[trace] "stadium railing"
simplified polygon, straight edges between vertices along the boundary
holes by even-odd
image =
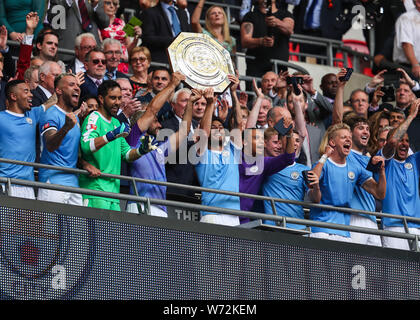
[[[310,234],[310,227],[318,227],[390,237],[405,239],[411,242],[411,251],[420,252],[419,243],[420,235],[410,234],[408,228],[408,221],[413,222],[420,223],[420,218],[411,217],[388,213],[367,211],[312,203],[237,192],[214,189],[146,179],[120,175],[102,173],[100,177],[125,180],[133,184],[136,195],[107,192],[74,187],[65,186],[35,181],[0,177],[0,182],[5,185],[6,195],[9,195],[10,185],[19,185],[37,188],[41,188],[59,191],[76,193],[143,203],[145,208],[143,213],[150,216],[150,205],[172,206],[190,210],[198,210],[250,218],[256,221],[271,220],[279,224],[281,228],[272,227],[272,230],[281,230],[285,232],[294,233],[304,235]],[[273,210],[273,215],[264,213],[229,209],[220,207],[208,206],[180,201],[158,199],[139,196],[136,186],[136,182],[146,183],[193,190],[197,192],[207,192],[239,197],[243,197],[270,202]],[[378,229],[374,229],[316,221],[305,219],[301,219],[282,216],[276,209],[275,202],[285,203],[302,206],[304,208],[318,208],[326,210],[333,210],[351,214],[362,214],[371,215],[381,218],[387,217],[388,218],[401,219],[405,228],[406,233]],[[0,158],[0,162],[17,165],[31,166],[35,168],[41,168],[52,169],[70,173],[88,175],[89,173],[85,170],[34,163],[27,162],[10,159]],[[287,228],[287,223],[302,225],[306,226],[307,230],[299,231],[293,229]],[[269,224],[264,226],[270,228]],[[244,224],[239,227],[246,227]]]

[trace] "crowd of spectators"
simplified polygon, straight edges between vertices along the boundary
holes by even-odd
[[[349,213],[313,207],[307,216],[302,206],[279,202],[262,201],[220,193],[204,192],[197,194],[192,189],[136,182],[135,187],[117,179],[103,178],[102,174],[122,174],[134,177],[298,201],[303,201],[370,212],[380,211],[420,219],[420,142],[418,109],[420,105],[420,42],[417,30],[420,13],[420,0],[395,0],[395,6],[389,6],[382,0],[341,1],[301,0],[228,2],[242,7],[229,20],[223,5],[207,5],[204,0],[192,3],[170,0],[129,2],[121,0],[89,0],[9,1],[0,2],[0,129],[0,157],[63,167],[86,169],[89,175],[80,175],[41,167],[36,175],[32,167],[0,162],[0,176],[82,188],[105,192],[103,196],[68,192],[14,185],[8,191],[14,196],[105,209],[141,213],[148,209],[152,215],[167,217],[167,208],[158,204],[146,209],[142,203],[130,202],[123,208],[119,200],[105,194],[123,192],[156,199],[200,200],[203,205],[246,211],[262,212],[295,218],[394,231],[420,234],[420,223],[409,221],[406,227],[401,219],[382,218],[379,225],[375,215]],[[356,5],[365,6],[376,34],[386,27],[389,37],[377,43],[374,54],[374,75],[366,85],[352,91],[348,99],[344,96],[348,69],[322,75],[318,91],[312,75],[280,69],[279,73],[274,72],[270,58],[288,61],[290,36],[293,32],[338,40],[350,29],[355,14],[351,8]],[[240,91],[240,75],[226,75],[231,85],[224,94],[215,94],[211,88],[201,90],[185,86],[185,75],[164,66],[169,64],[166,49],[180,32],[203,33],[215,39],[232,55],[239,51],[247,51],[246,75],[261,79],[260,85],[255,79],[247,84],[248,92]],[[403,249],[410,248],[406,240],[314,226],[309,236]],[[234,226],[248,222],[248,218],[202,210],[200,221]],[[141,23],[126,29],[129,22],[120,7],[135,9]],[[301,45],[301,52],[321,54],[319,46]],[[381,14],[394,16],[394,24],[381,24]],[[234,34],[229,26],[240,23],[240,32]],[[287,224],[287,228],[304,229],[305,225]],[[7,40],[18,41],[18,47],[7,46]],[[58,48],[74,50],[74,54],[59,52]]]

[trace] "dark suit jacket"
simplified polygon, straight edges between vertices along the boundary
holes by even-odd
[[[361,3],[357,0],[350,0],[332,1],[333,5],[332,8],[328,8],[328,0],[323,0],[320,19],[321,24],[320,28],[321,33],[321,37],[332,39],[341,40],[343,34],[349,30],[351,26],[353,17],[356,15],[352,13],[352,7]],[[295,26],[294,33],[305,34],[304,29],[304,21],[307,5],[308,7],[309,0],[301,0],[300,4],[294,7],[293,12],[295,19]]]
[[[81,92],[81,100],[79,101],[83,101],[86,97],[91,96],[97,96],[98,92],[98,89],[95,83],[88,77],[86,73],[85,74],[85,79],[84,77],[85,82],[80,86]]]
[[[39,106],[43,104],[44,102],[48,100],[48,98],[40,87],[39,86],[30,92],[33,94],[32,101],[32,106]]]
[[[167,181],[177,183],[195,186],[199,186],[194,167],[188,160],[186,164],[168,164],[170,163],[165,164]],[[179,121],[175,116],[166,120],[162,123],[162,127],[165,128],[170,129],[174,132],[179,131]],[[189,190],[181,188],[167,187],[167,194],[174,194],[179,195],[194,196],[194,191]],[[195,143],[193,141],[187,141],[187,150]],[[193,119],[192,122],[193,128],[197,128],[198,122]],[[176,155],[176,159],[179,159],[179,152],[177,149]]]
[[[146,46],[151,52],[152,60],[156,62],[169,64],[166,52],[167,47],[169,46],[174,39],[171,26],[163,8],[159,2],[157,5],[148,9],[143,12],[141,19],[143,22],[142,29],[143,27],[142,45]],[[191,28],[185,10],[181,10],[177,9],[177,15],[179,19],[182,32],[191,32]]]
[[[6,97],[5,90],[6,82],[4,81],[0,81],[0,111],[2,111],[6,109]]]

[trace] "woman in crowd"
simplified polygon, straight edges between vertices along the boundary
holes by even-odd
[[[129,38],[124,30],[125,24],[124,20],[116,17],[116,13],[119,7],[119,0],[104,0],[104,10],[110,19],[110,23],[108,27],[100,30],[102,40],[109,38],[113,38],[121,42],[122,48],[122,63],[118,66],[118,70],[124,73],[128,73],[128,58],[130,50],[136,46],[140,37],[142,33],[141,27],[137,26],[134,28],[135,36],[133,40]]]
[[[130,64],[132,71],[133,75],[129,79],[132,85],[133,89],[133,96],[137,96],[141,95],[147,91],[148,81],[148,69],[151,63],[151,54],[148,48],[143,46],[135,47],[130,53]]]
[[[26,28],[26,17],[28,13],[32,12],[36,12],[40,18],[40,22],[42,22],[44,17],[46,0],[0,0],[0,25],[5,25],[7,29],[10,39],[17,41],[22,41]],[[34,32],[34,36],[36,37],[43,26],[43,23],[39,23]]]
[[[191,25],[194,32],[207,34],[208,35],[219,42],[224,48],[228,50],[231,54],[236,52],[236,39],[230,36],[229,25],[225,11],[221,7],[217,6],[212,6],[207,10],[205,18],[205,28],[202,28],[200,24],[200,19],[204,4],[205,0],[200,0],[195,9],[191,17]]]

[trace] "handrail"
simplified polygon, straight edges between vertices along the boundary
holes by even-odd
[[[215,189],[196,186],[193,186],[170,182],[152,180],[135,177],[111,174],[101,173],[101,177],[108,178],[146,183],[161,185],[169,187],[177,187],[202,192],[216,193],[225,195],[251,198],[257,200],[268,201],[272,201],[290,204],[299,205],[305,208],[315,208],[338,211],[351,214],[358,214],[373,215],[377,217],[383,217],[406,220],[420,223],[420,218],[412,217],[380,212],[373,212],[365,210],[357,210],[350,208],[342,207],[299,201],[252,194]],[[88,170],[77,169],[66,167],[61,167],[45,164],[28,162],[4,158],[0,158],[0,162],[12,164],[30,166],[40,168],[51,169],[71,173],[89,175]],[[108,195],[115,195],[116,199],[118,194],[112,193],[107,193],[107,197],[111,197]],[[10,178],[0,178],[1,179],[12,179]],[[19,181],[21,179],[13,179]],[[25,182],[29,180],[21,180]]]

